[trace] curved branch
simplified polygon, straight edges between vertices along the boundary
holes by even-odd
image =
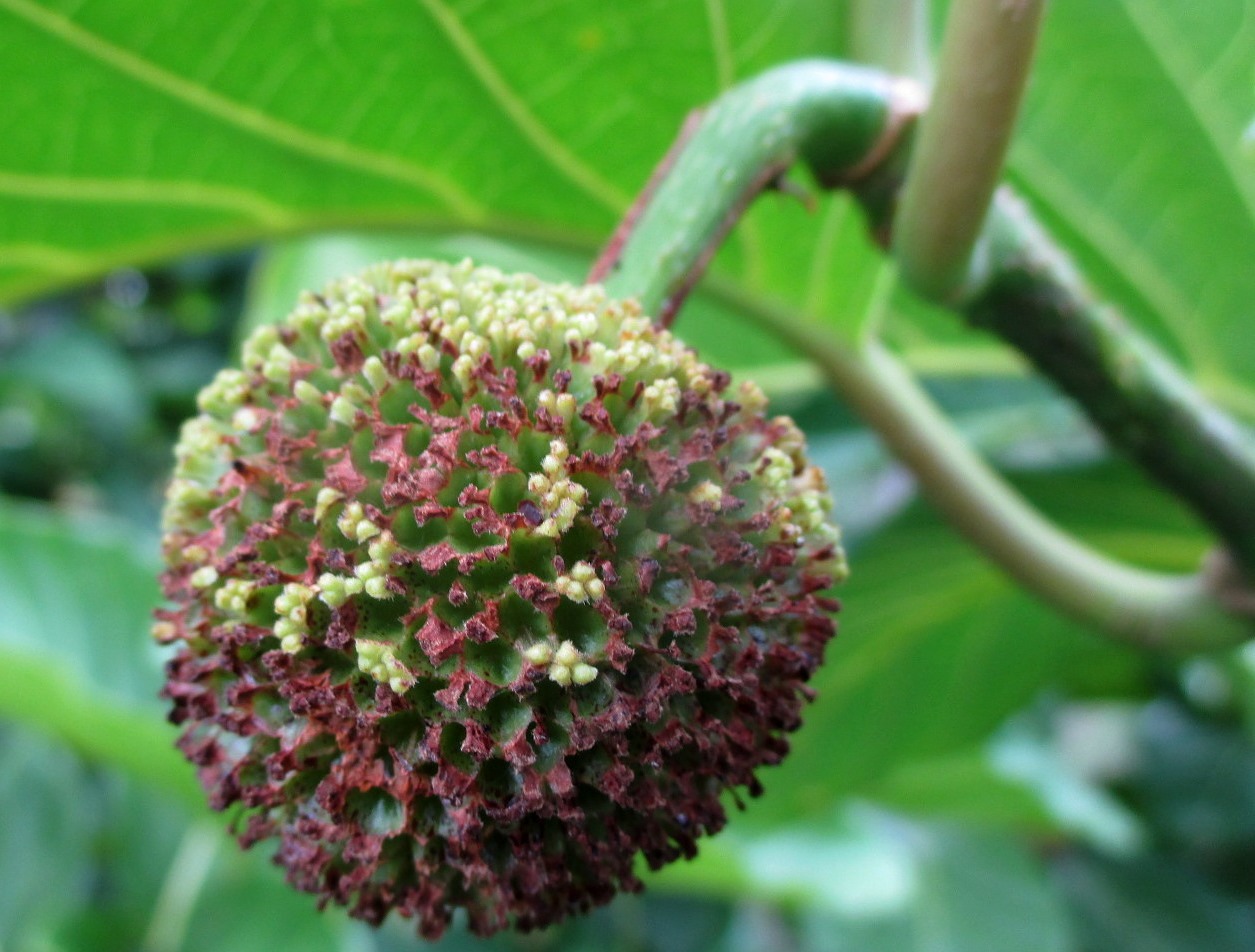
[[[1248,578],[1255,578],[1255,439],[1247,429],[1207,400],[1164,353],[1117,312],[1094,299],[1067,258],[1053,244],[1022,203],[1006,190],[997,195],[982,242],[986,245],[987,276],[962,305],[962,311],[973,325],[993,332],[1024,354],[1039,370],[1083,407],[1107,439],[1190,507],[1221,538]]]
[[[810,60],[774,69],[728,92],[706,111],[639,201],[597,271],[615,294],[640,296],[644,306],[667,321],[749,201],[795,159],[806,163],[821,184],[848,187],[863,205],[874,233],[887,243],[920,100],[919,86],[872,70]],[[1002,336],[1080,404],[1112,444],[1185,502],[1217,534],[1246,575],[1255,579],[1255,442],[1244,428],[1203,398],[1190,381],[1150,340],[1093,299],[1070,263],[1022,207],[1004,196],[995,203],[980,238],[984,280],[968,286],[965,298],[954,306],[975,324]]]
[[[834,390],[914,473],[925,496],[963,535],[1024,587],[1069,616],[1097,628],[1116,639],[1138,647],[1188,652],[1239,644],[1255,634],[1250,622],[1225,610],[1213,591],[1208,570],[1192,575],[1172,575],[1135,568],[1110,558],[1077,540],[1038,513],[973,450],[909,372],[890,352],[875,342],[844,347],[819,328],[787,313],[721,288],[721,295],[817,364]]]
[[[728,91],[707,111],[689,116],[676,143],[627,214],[588,278],[605,284],[610,293],[634,296],[663,323],[669,322],[732,226],[757,194],[779,182],[782,175],[800,159],[829,186],[857,184],[872,190],[922,107],[924,94],[917,84],[869,68],[823,61],[805,61],[773,69]]]

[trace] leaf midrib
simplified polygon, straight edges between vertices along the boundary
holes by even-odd
[[[472,75],[502,113],[534,148],[539,155],[573,184],[611,211],[617,214],[630,204],[631,198],[582,161],[542,124],[522,97],[514,90],[479,46],[463,21],[441,0],[417,0],[441,32]]]
[[[174,98],[198,111],[296,153],[337,165],[366,172],[428,193],[449,210],[469,222],[478,222],[487,217],[487,210],[454,183],[435,172],[390,154],[375,152],[338,139],[325,137],[229,98],[165,68],[131,50],[115,44],[66,17],[49,12],[30,0],[0,0],[0,10],[5,10],[39,30],[78,50],[81,54],[127,76],[159,94]]]
[[[1119,0],[1126,18],[1188,108],[1188,112],[1203,134],[1203,139],[1227,174],[1233,189],[1246,209],[1248,219],[1255,222],[1255,177],[1242,169],[1238,152],[1241,130],[1237,130],[1230,142],[1224,133],[1225,124],[1214,98],[1200,91],[1200,84],[1188,82],[1188,71],[1180,45],[1173,39],[1174,31],[1152,7],[1153,0]],[[1249,14],[1249,3],[1243,5],[1243,23]],[[1240,33],[1230,42],[1241,43]]]

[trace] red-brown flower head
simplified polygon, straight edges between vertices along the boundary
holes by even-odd
[[[244,348],[243,370],[226,370],[201,394],[201,414],[184,425],[165,515],[163,587],[172,607],[158,612],[157,637],[176,646],[165,693],[215,808],[241,803],[243,843],[274,837],[291,882],[376,923],[394,909],[437,937],[460,907],[478,933],[541,926],[641,886],[632,869],[639,853],[651,868],[695,853],[697,838],[724,825],[724,790],[760,791],[754,769],[780,760],[833,627],[828,589],[845,571],[821,473],[804,462],[802,437],[789,419],[764,417],[764,396],[750,384],[730,393],[729,382],[627,303],[609,300],[599,288],[555,285],[473,266],[406,261],[380,265],[304,298],[284,323],[257,331]]]

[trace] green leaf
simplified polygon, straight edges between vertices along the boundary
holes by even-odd
[[[943,825],[914,823],[876,809],[854,804],[828,821],[751,836],[733,828],[706,844],[695,862],[669,867],[653,878],[656,886],[692,888],[713,895],[747,895],[783,902],[805,910],[815,948],[859,952],[931,950],[1062,952],[1070,946],[1062,906],[1029,853],[1004,836],[960,830]]]
[[[4,355],[0,363],[0,383],[7,387],[27,388],[45,393],[75,417],[79,425],[100,431],[115,444],[121,444],[143,423],[148,411],[141,390],[116,342],[84,328],[72,326],[36,337]],[[110,400],[101,401],[100,394],[109,394]],[[74,367],[74,374],[65,373],[66,367]]]
[[[668,146],[684,115],[735,81],[781,61],[842,50],[843,5],[804,0],[785,3],[564,4],[538,8],[448,0],[388,0],[296,6],[245,1],[81,4],[65,0],[0,0],[0,82],[21,92],[10,105],[0,186],[0,299],[9,300],[128,264],[195,249],[346,225],[418,225],[545,237],[590,256]],[[1010,176],[1079,255],[1103,291],[1153,328],[1227,404],[1255,409],[1246,371],[1255,353],[1239,324],[1255,291],[1255,167],[1241,149],[1242,134],[1255,108],[1246,57],[1255,27],[1248,0],[1093,3],[1063,0],[1052,5]],[[847,201],[824,198],[812,214],[789,196],[769,196],[757,205],[716,263],[718,273],[846,332],[875,325],[891,283]],[[895,294],[887,334],[921,364],[943,373],[1010,368],[1005,354],[935,312]]]
[[[1243,952],[1255,947],[1255,904],[1235,901],[1214,889],[1202,878],[1164,856],[1120,863],[1083,854],[1062,857],[1054,866],[1055,879],[1071,907],[1082,952]]]
[[[91,889],[90,849],[96,818],[85,806],[84,792],[89,778],[86,770],[69,752],[53,748],[25,731],[0,726],[0,817],[0,884],[0,947],[13,948],[46,917],[57,914],[69,903],[86,901]]]
[[[314,952],[340,951],[346,918],[342,913],[316,914],[313,899],[286,886],[281,871],[268,861],[265,846],[245,853],[226,835],[224,817],[200,818],[203,805],[193,811],[156,788],[99,772],[62,747],[49,746],[43,737],[5,725],[0,731],[0,846],[0,947],[26,952],[60,949],[69,952],[113,952],[123,948],[148,952],[246,952],[294,946]]]
[[[983,826],[991,825],[1037,836],[1070,837],[1116,855],[1126,855],[1145,845],[1146,834],[1134,813],[1100,787],[1085,778],[1063,757],[1035,711],[1016,717],[982,747],[907,762],[870,786],[866,794],[877,802],[919,816],[958,819]]]
[[[19,505],[0,499],[0,650],[0,716],[67,741],[90,759],[99,759],[195,802],[202,800],[189,768],[173,748],[174,730],[162,722],[157,693],[160,683],[157,651],[148,638],[149,614],[158,597],[153,563],[139,554],[133,541],[116,525],[83,515],[71,517],[43,507]]]
[[[151,410],[139,383],[117,341],[77,323],[58,324],[54,319],[22,335],[8,347],[0,347],[0,482],[5,491],[51,497],[95,469],[108,469],[110,481],[145,457],[139,447]]]
[[[1143,709],[1137,722],[1138,757],[1137,770],[1127,781],[1135,787],[1139,805],[1165,841],[1177,849],[1215,858],[1231,853],[1244,862],[1246,852],[1255,846],[1255,750],[1239,728],[1208,722],[1165,700]]]
[[[7,608],[0,623],[5,649],[45,655],[56,674],[73,681],[96,684],[111,699],[157,710],[156,690],[159,684],[156,650],[145,637],[158,596],[153,562],[143,557],[122,526],[98,516],[63,513],[51,508],[0,500],[0,599]]]
[[[1003,781],[1015,781],[1032,790],[1058,826],[1076,839],[1113,855],[1128,855],[1146,846],[1146,831],[1135,813],[1094,781],[1084,776],[1078,766],[1067,759],[1050,724],[1035,711],[1016,718],[993,739],[988,748],[991,767]],[[1096,754],[1108,753],[1095,744]]]
[[[532,934],[503,932],[486,939],[474,936],[459,922],[437,942],[424,942],[421,947],[432,952],[588,952],[743,952],[760,946],[747,946],[745,934],[734,917],[736,908],[732,903],[650,890],[642,896],[622,894],[609,904]],[[378,932],[362,926],[353,929],[351,952],[415,952],[414,922],[393,917]],[[766,910],[767,915],[775,915],[774,910]]]
[[[1255,37],[1250,0],[1225,0],[1204,4],[1175,0],[1126,0],[1097,4],[1083,0],[1055,0],[1047,10],[1043,36],[1009,162],[1008,178],[1073,256],[1101,295],[1110,299],[1183,361],[1212,398],[1248,416],[1255,414],[1251,338],[1243,330],[1255,284],[1249,263],[1255,253],[1255,164],[1241,140],[1255,104],[1248,54]],[[1007,371],[1015,366],[994,342],[970,333],[946,313],[901,294],[894,297],[886,337],[910,353],[914,366],[940,373]]]
[[[1004,719],[1044,689],[1115,692],[1137,690],[1146,675],[1146,657],[1105,641],[1029,598],[919,504],[851,553],[852,578],[843,586],[839,633],[813,683],[818,695],[785,763],[762,774],[767,795],[750,809],[748,821],[776,823],[784,818],[823,811],[840,795],[857,792],[899,765],[966,747],[989,735]],[[1073,530],[1105,550],[1158,568],[1185,570],[1196,566],[1207,540],[1190,519],[1122,467],[1101,466],[1018,478],[1031,497]],[[842,473],[829,473],[839,500],[842,494]]]
[[[290,947],[317,952],[345,951],[346,916],[338,910],[318,914],[314,897],[297,892],[284,882],[282,871],[269,862],[264,847],[245,853],[224,833],[222,818],[196,819],[139,789],[118,784],[105,799],[100,846],[83,858],[93,860],[93,892],[77,897],[65,895],[35,933],[44,939],[18,949],[63,949],[67,952],[112,952],[119,949],[139,949],[143,952],[248,952]]]
[[[87,6],[54,0],[1,0],[0,82],[23,91],[10,107],[0,191],[0,297],[9,298],[95,273],[111,266],[194,248],[340,224],[469,224],[509,231],[546,229],[592,248],[601,240],[664,151],[685,113],[733,81],[784,58],[832,51],[840,11],[825,3],[796,2],[782,13],[772,4],[565,5],[538,9],[442,0],[385,0],[365,6],[344,2],[305,7],[231,0],[210,5],[181,0],[155,8],[139,0]]]
[[[1039,794],[1027,784],[999,772],[983,746],[933,757],[909,761],[866,787],[866,794],[876,802],[914,816],[939,818],[1038,834],[1060,832],[1060,826]]]
[[[281,947],[320,952],[335,952],[341,948],[340,935],[345,928],[343,912],[317,913],[315,897],[297,892],[284,882],[280,870],[267,863],[263,850],[243,854],[232,844],[225,844],[214,856],[203,892],[196,900],[186,925],[185,941],[177,947],[182,952],[270,952]],[[214,829],[203,829],[200,833],[209,842],[217,842],[222,836]],[[180,868],[173,866],[171,876],[181,875]]]
[[[1166,342],[1217,397],[1251,412],[1255,406],[1249,371],[1255,361],[1255,338],[1245,331],[1255,290],[1255,165],[1242,151],[1242,134],[1254,106],[1249,55],[1255,40],[1255,5],[1246,0],[1201,4],[1168,0],[1126,0],[1098,5],[1084,0],[1059,0],[1048,12],[1035,78],[1011,160],[1012,178],[1076,254],[1102,290]]]

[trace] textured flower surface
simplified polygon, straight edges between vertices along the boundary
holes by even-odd
[[[155,634],[175,646],[166,689],[186,752],[218,809],[237,803],[242,843],[278,837],[277,858],[295,885],[377,923],[392,910],[418,918],[421,934],[438,937],[460,907],[477,933],[541,926],[641,886],[634,873],[638,853],[651,868],[695,853],[697,838],[725,824],[724,791],[760,792],[754,769],[780,761],[808,694],[805,686],[834,630],[828,590],[845,572],[822,475],[804,462],[802,436],[790,420],[765,417],[763,393],[706,367],[666,331],[596,287],[556,285],[464,264],[403,261],[377,266],[304,297],[284,323],[257,331],[245,346],[241,370],[224,370],[200,396],[201,413],[183,427],[165,513],[165,595]]]

